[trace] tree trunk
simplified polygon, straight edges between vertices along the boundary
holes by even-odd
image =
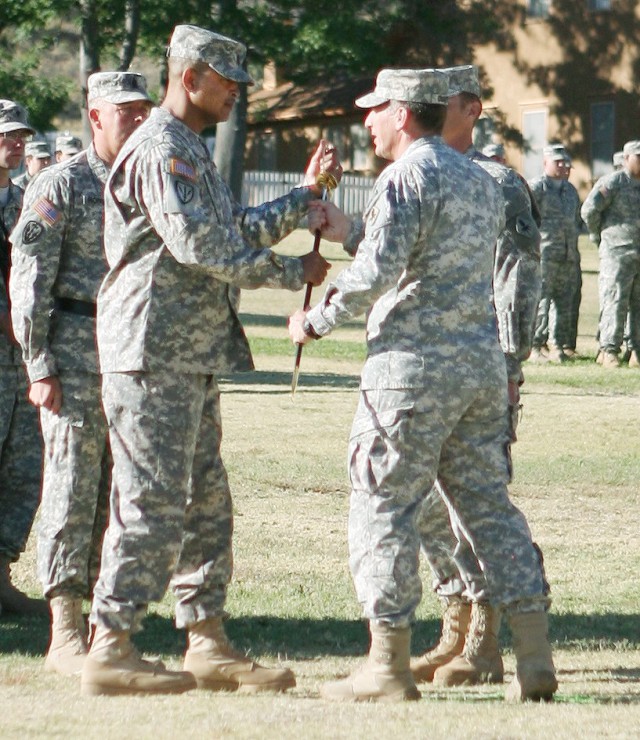
[[[235,199],[241,203],[242,189],[244,152],[247,132],[246,121],[248,102],[247,85],[240,84],[240,97],[233,108],[228,121],[217,125],[214,155],[214,161],[222,176],[228,184]]]
[[[124,18],[125,33],[123,42],[119,57],[119,71],[127,71],[135,55],[140,24],[140,0],[126,0],[125,9],[125,20]]]
[[[92,140],[91,128],[89,123],[86,105],[87,79],[91,74],[100,70],[99,33],[95,0],[80,0],[81,20],[81,26],[79,70],[80,84],[82,95],[82,138],[85,145]]]

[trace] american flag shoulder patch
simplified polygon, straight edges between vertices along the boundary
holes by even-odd
[[[44,221],[51,226],[55,225],[62,215],[47,198],[42,197],[34,204],[33,209],[42,219]]]
[[[170,174],[182,177],[192,181],[196,181],[196,173],[194,168],[183,160],[176,158],[171,158],[169,162],[169,170]]]

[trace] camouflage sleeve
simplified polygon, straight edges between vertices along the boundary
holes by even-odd
[[[503,192],[507,205],[508,220],[496,244],[493,282],[494,296],[501,348],[507,357],[509,377],[519,372],[519,364],[528,357],[532,346],[533,332],[541,288],[540,245],[540,234],[532,214],[529,193],[519,180],[513,180],[508,186],[503,182]]]
[[[601,178],[594,186],[583,203],[581,210],[581,217],[587,227],[591,241],[596,244],[600,244],[600,238],[602,222],[602,214],[610,204],[612,199],[611,192],[606,183]]]
[[[242,288],[277,287],[298,290],[305,284],[301,259],[280,256],[268,249],[255,249],[245,243],[232,216],[232,208],[226,190],[221,186],[222,179],[210,181],[198,173],[195,165],[187,160],[171,156],[164,157],[146,156],[136,162],[136,188],[139,192],[138,198],[147,205],[149,220],[167,248],[178,263],[191,268],[205,270],[218,279]],[[109,181],[109,186],[116,194],[115,201],[122,201],[117,196],[118,178]]]
[[[350,231],[343,245],[345,252],[353,257],[357,253],[358,246],[364,237],[364,221],[362,217],[353,217],[351,220]]]
[[[294,189],[286,195],[257,207],[245,208],[234,202],[233,206],[236,222],[246,244],[258,248],[271,246],[279,242],[297,228],[302,218],[306,215],[309,202],[316,197],[309,188],[301,187]]]
[[[65,188],[55,177],[44,172],[27,190],[21,215],[12,233],[12,262],[10,288],[12,321],[15,335],[21,347],[29,378],[32,382],[58,374],[57,363],[49,345],[50,324],[53,305],[52,290],[58,271],[66,221]]]
[[[419,236],[421,204],[416,194],[421,191],[414,183],[400,182],[408,175],[400,173],[388,177],[377,183],[364,215],[364,236],[357,248],[353,262],[329,285],[323,298],[307,315],[312,328],[320,336],[326,335],[337,325],[363,313],[383,294],[396,284],[408,261],[409,255]]]

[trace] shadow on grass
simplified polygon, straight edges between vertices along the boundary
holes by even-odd
[[[292,377],[292,372],[263,371],[255,371],[235,375],[225,376],[220,379],[220,386],[225,394],[248,393],[263,393],[289,395]],[[334,373],[309,373],[302,371],[299,378],[298,389],[301,393],[312,388],[315,392],[319,389],[358,389],[360,379],[359,375],[349,375]],[[252,389],[251,386],[284,386],[267,390]]]
[[[363,656],[368,649],[368,635],[364,621],[325,619],[289,619],[270,616],[250,616],[230,619],[225,623],[228,636],[238,648],[256,654],[285,654],[293,659],[308,659],[329,656]],[[640,648],[640,614],[555,615],[550,614],[550,633],[553,644],[558,648],[589,650],[618,649],[631,650]],[[16,619],[4,614],[0,619],[0,654],[44,655],[48,644],[49,630],[48,620],[40,618],[28,618]],[[185,631],[175,629],[172,619],[152,613],[145,618],[143,631],[134,637],[137,645],[144,653],[179,656],[185,651]],[[419,620],[413,629],[412,649],[415,654],[421,653],[438,640],[440,620]],[[640,670],[627,670],[617,669],[620,680],[640,682]],[[503,627],[501,642],[506,646],[510,646],[510,638],[507,628]]]

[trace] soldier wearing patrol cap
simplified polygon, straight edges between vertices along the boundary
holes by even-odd
[[[535,328],[532,353],[529,359],[533,362],[563,362],[575,355],[577,335],[577,328],[582,282],[578,242],[582,221],[580,214],[581,203],[577,190],[568,180],[571,170],[571,159],[563,144],[554,144],[543,147],[543,174],[529,183],[541,213],[541,253],[542,287]]]
[[[98,345],[103,381],[103,399],[113,452],[112,515],[105,537],[100,575],[94,594],[91,619],[96,631],[81,677],[82,694],[178,693],[198,686],[209,690],[282,691],[296,684],[291,670],[262,667],[230,647],[223,628],[225,597],[232,570],[232,504],[225,470],[220,455],[220,415],[217,373],[251,369],[249,346],[228,295],[228,286],[300,289],[306,282],[321,283],[328,265],[316,252],[300,258],[279,257],[269,247],[294,229],[319,191],[315,181],[322,165],[340,177],[334,152],[325,157],[323,142],[313,157],[306,173],[311,184],[261,207],[244,209],[234,202],[199,135],[205,127],[227,120],[238,95],[238,85],[253,81],[243,68],[246,48],[239,42],[201,28],[181,24],[174,29],[168,50],[168,89],[162,104],[124,145],[114,164],[105,193],[105,244],[109,270],[98,297]],[[149,603],[162,598],[171,579],[176,598],[176,624],[189,632],[183,672],[171,672],[136,657],[129,636],[138,629]]]
[[[102,412],[95,338],[96,295],[107,268],[102,241],[104,187],[110,167],[122,143],[147,116],[152,103],[147,92],[144,76],[130,72],[102,72],[89,76],[87,106],[94,141],[86,150],[43,171],[27,190],[22,215],[13,232],[14,256],[11,287],[13,321],[30,380],[29,399],[39,409],[46,450],[37,548],[39,577],[51,611],[51,639],[44,668],[66,675],[79,673],[88,647],[81,600],[91,596],[108,509],[110,459],[106,421]]]
[[[24,173],[17,177],[14,181],[19,187],[25,189],[28,183],[32,181],[36,175],[51,164],[52,156],[47,141],[31,141],[26,143],[25,148],[25,161],[26,169]]]
[[[640,139],[625,142],[623,149],[623,168],[602,177],[597,181],[582,206],[582,217],[588,228],[591,240],[598,245],[600,263],[599,276],[600,315],[599,332],[600,351],[596,360],[605,368],[612,369],[620,366],[619,355],[625,331],[625,320],[628,313],[628,345],[630,350],[629,367],[640,368],[640,256],[640,223],[638,216],[640,209]]]
[[[10,178],[10,171],[18,167],[22,161],[26,143],[35,132],[28,122],[27,112],[22,105],[10,100],[0,100],[0,451],[0,610],[9,613],[46,615],[47,607],[45,602],[28,598],[11,583],[10,565],[18,559],[26,544],[40,498],[42,455],[42,444],[37,414],[26,400],[27,380],[11,326],[9,300],[7,289],[11,259],[9,235],[22,207],[23,192]]]
[[[61,162],[71,158],[83,150],[83,144],[81,139],[73,135],[68,131],[56,136],[55,153],[56,162]]]
[[[364,234],[356,246],[351,241],[356,233],[350,220],[331,204],[323,204],[328,224],[323,231],[355,253],[354,262],[334,279],[322,300],[308,312],[298,311],[289,320],[291,340],[301,344],[324,336],[341,323],[367,311],[367,356],[361,377],[359,402],[351,432],[348,456],[352,489],[349,518],[350,565],[357,593],[371,631],[369,661],[348,678],[322,686],[321,695],[332,700],[410,700],[420,698],[410,668],[411,625],[423,591],[418,568],[420,537],[415,521],[423,499],[437,481],[457,527],[465,530],[486,576],[486,599],[496,605],[532,611],[511,624],[519,641],[530,627],[541,630],[536,610],[546,607],[544,578],[525,518],[509,499],[506,485],[509,467],[506,445],[507,381],[504,358],[497,339],[491,291],[495,245],[506,221],[502,190],[493,177],[444,142],[440,135],[447,116],[450,77],[441,70],[381,70],[374,91],[355,102],[368,110],[364,125],[370,130],[377,155],[392,161],[377,180],[364,213]],[[527,655],[518,654],[518,679],[507,695],[512,700],[552,694],[556,686],[548,641]]]
[[[449,80],[447,115],[443,129],[444,141],[484,169],[502,189],[506,221],[496,243],[493,270],[493,296],[498,322],[498,333],[507,368],[508,405],[504,408],[509,424],[508,439],[515,442],[519,405],[519,386],[523,382],[522,363],[529,353],[540,285],[539,245],[540,237],[532,208],[533,202],[525,182],[515,171],[487,158],[473,146],[473,129],[482,111],[481,92],[477,68],[472,64],[443,69]],[[503,667],[498,641],[501,611],[490,597],[483,568],[464,529],[456,526],[443,502],[441,484],[439,480],[425,498],[417,518],[423,551],[433,571],[433,586],[445,605],[441,638],[436,646],[412,661],[411,668],[416,680],[429,681],[445,686],[503,681]],[[524,568],[519,577],[523,583],[528,579],[539,580],[540,567],[532,570],[525,560],[517,566]],[[543,611],[548,601],[542,597],[535,608]],[[517,616],[513,613],[511,620],[517,630]],[[518,697],[514,686],[510,695]]]

